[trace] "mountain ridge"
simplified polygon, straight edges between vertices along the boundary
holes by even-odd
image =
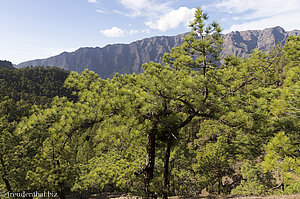
[[[164,53],[169,52],[173,47],[178,46],[183,42],[184,36],[189,33],[184,33],[173,36],[156,36],[135,41],[128,44],[109,44],[104,47],[82,47],[73,52],[64,52],[58,55],[44,59],[40,59],[23,62],[16,66],[19,68],[30,65],[37,66],[56,66],[67,70],[81,72],[85,69],[91,70],[99,74],[103,78],[107,78],[112,77],[115,72],[123,74],[126,73],[138,73],[142,72],[142,64],[150,61],[161,62]],[[300,30],[285,31],[282,27],[276,26],[278,27],[268,28],[260,30],[234,31],[223,35],[224,42],[221,57],[224,58],[229,55],[234,55],[244,57],[250,54],[252,50],[256,48],[264,50],[269,50],[276,44],[282,42],[283,44],[289,35],[300,36]]]

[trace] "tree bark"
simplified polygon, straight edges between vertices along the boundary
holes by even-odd
[[[218,187],[218,195],[222,194],[221,193],[222,177],[219,178]]]
[[[281,186],[281,190],[283,193],[285,189],[284,182],[284,176],[282,171],[281,176],[281,183],[282,181]]]
[[[8,174],[7,174],[6,169],[2,155],[0,159],[1,161],[1,165],[3,169],[2,178],[3,182],[4,181],[7,191],[11,193],[13,192],[9,181],[7,178]]]
[[[163,182],[163,195],[162,199],[166,199],[168,198],[169,186],[169,164],[170,154],[172,143],[172,139],[170,135],[169,135],[167,143],[165,156],[164,161],[164,165]]]
[[[65,190],[63,185],[65,185],[63,183],[59,183],[60,188],[59,193],[59,198],[62,199],[66,199],[66,195]]]
[[[156,132],[156,128],[149,133],[147,135],[147,149],[146,162],[144,175],[145,181],[145,191],[148,198],[152,192],[149,190],[150,182],[153,178],[154,167],[155,163],[155,148]]]
[[[285,191],[285,187],[283,183],[281,185],[281,191],[284,192]]]

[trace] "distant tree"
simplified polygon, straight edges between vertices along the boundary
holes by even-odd
[[[6,68],[9,69],[14,69],[14,68],[11,62],[2,60],[0,60],[0,67]]]
[[[7,192],[29,191],[30,183],[26,172],[31,168],[34,163],[30,160],[40,147],[33,148],[31,151],[26,152],[27,143],[22,134],[17,133],[16,129],[23,117],[26,117],[33,113],[33,110],[39,106],[40,108],[48,106],[54,96],[59,95],[65,95],[74,100],[71,95],[72,91],[63,87],[63,83],[68,74],[66,71],[54,68],[35,67],[30,68],[29,68],[10,70],[12,69],[0,68],[0,122],[0,173],[1,177],[0,184],[0,191],[4,193]]]
[[[240,170],[240,174],[242,175],[242,180],[240,184],[230,192],[235,195],[264,195],[268,194],[268,191],[271,187],[274,181],[270,173],[264,173],[263,174],[261,165],[257,164],[256,165],[252,162],[248,160],[242,166]]]
[[[297,146],[293,145],[289,138],[285,134],[284,132],[280,132],[275,135],[275,137],[271,139],[265,147],[265,152],[264,161],[261,163],[263,167],[265,172],[272,172],[278,179],[279,183],[278,187],[281,187],[281,191],[285,191],[286,184],[288,184],[291,179],[291,173],[295,173],[300,166],[300,159],[297,155]]]

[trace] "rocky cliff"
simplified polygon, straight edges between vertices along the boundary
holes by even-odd
[[[115,72],[122,73],[140,73],[142,64],[150,61],[161,62],[163,54],[170,51],[174,46],[178,46],[182,43],[185,34],[181,34],[176,36],[159,36],[141,40],[128,44],[120,44],[108,45],[102,48],[98,47],[94,48],[82,48],[70,53],[65,52],[55,56],[45,59],[34,60],[21,63],[16,67],[22,67],[30,65],[37,66],[56,66],[73,71],[82,72],[85,68],[94,71],[104,78],[112,77]],[[275,27],[262,30],[236,31],[224,35],[224,43],[223,50],[221,53],[222,58],[232,54],[238,56],[244,57],[251,53],[252,50],[256,48],[267,50],[271,48],[276,44],[285,42],[286,38],[290,35],[300,35],[300,31],[296,30],[287,32],[281,27]]]

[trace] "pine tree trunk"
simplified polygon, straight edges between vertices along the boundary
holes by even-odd
[[[219,178],[218,187],[218,195],[222,194],[221,193],[221,192],[222,178],[223,177]]]
[[[151,193],[149,189],[151,179],[153,179],[153,175],[155,162],[155,143],[156,131],[154,130],[147,134],[147,150],[146,161],[144,177],[145,179],[145,190],[147,197],[149,197]]]
[[[284,184],[282,183],[281,187],[281,191],[284,192],[285,190]]]
[[[2,180],[4,181],[7,191],[11,193],[13,192],[9,181],[7,178],[8,174],[7,174],[4,162],[2,155],[0,159],[1,161],[1,165],[3,169]]]
[[[60,199],[66,199],[66,195],[65,190],[63,187],[64,187],[62,182],[61,184],[60,182],[60,186],[59,184],[60,187],[59,196]]]
[[[281,180],[282,182],[281,187],[281,191],[284,192],[285,188],[284,184],[284,180],[283,171],[281,174]]]
[[[167,143],[166,151],[165,155],[164,164],[163,183],[163,197],[161,198],[166,199],[168,198],[169,186],[169,164],[170,152],[172,144],[172,140],[169,136]]]
[[[4,181],[6,188],[8,192],[12,193],[12,189],[8,180],[6,177],[6,174],[3,174],[2,177],[3,182]]]

